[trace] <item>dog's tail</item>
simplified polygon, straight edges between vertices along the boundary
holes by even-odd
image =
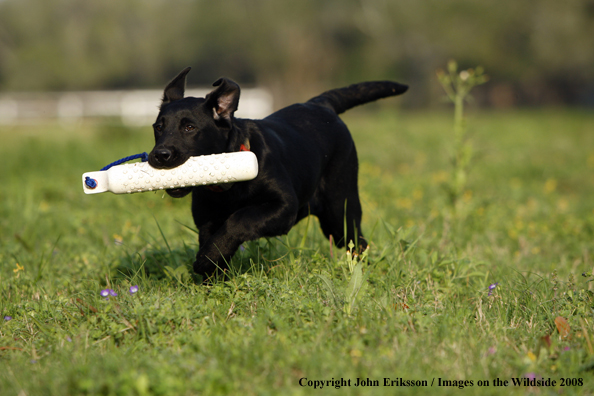
[[[338,114],[340,114],[354,107],[383,98],[402,94],[407,91],[409,86],[389,81],[374,81],[355,84],[347,87],[331,90],[323,93],[309,100],[308,103],[313,103],[331,108]]]

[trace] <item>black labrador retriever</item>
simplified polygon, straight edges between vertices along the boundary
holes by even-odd
[[[361,251],[368,245],[360,229],[362,212],[358,192],[358,163],[355,145],[349,131],[338,115],[352,107],[379,99],[404,93],[408,86],[388,81],[368,82],[328,91],[304,103],[291,105],[276,112],[261,120],[241,119],[233,117],[239,103],[240,87],[234,82],[223,77],[213,84],[216,88],[204,98],[184,97],[186,75],[191,69],[186,68],[166,86],[159,114],[153,126],[156,144],[149,156],[150,166],[167,169],[179,166],[192,156],[251,150],[258,158],[259,174],[255,179],[228,185],[189,187],[166,190],[168,194],[178,199],[192,192],[192,214],[199,233],[199,249],[194,266],[195,272],[206,278],[218,269],[224,270],[237,249],[246,241],[286,234],[299,221],[310,214],[318,216],[323,233],[340,247],[353,240]]]

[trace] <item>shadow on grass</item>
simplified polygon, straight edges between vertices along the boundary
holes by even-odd
[[[114,270],[113,278],[133,278],[138,276],[155,279],[161,279],[168,278],[172,271],[180,272],[185,271],[189,272],[194,259],[195,250],[188,246],[183,246],[182,248],[170,249],[167,247],[155,247],[148,248],[132,253],[128,253],[119,260],[119,264]]]
[[[112,279],[127,279],[133,281],[137,278],[159,280],[176,280],[182,283],[191,282],[202,283],[202,278],[195,274],[192,267],[198,247],[185,245],[178,247],[171,247],[168,243],[166,246],[148,247],[135,252],[129,252],[119,260],[118,264],[113,270]],[[266,272],[278,265],[278,263],[290,253],[291,249],[279,238],[264,238],[259,240],[244,243],[236,253],[229,264],[226,273],[230,279],[245,273]]]

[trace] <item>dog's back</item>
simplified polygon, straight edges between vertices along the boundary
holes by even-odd
[[[340,143],[336,141],[344,139],[350,140],[350,134],[347,128],[337,116],[354,107],[384,98],[399,95],[407,91],[409,86],[389,81],[372,81],[355,84],[345,87],[327,91],[303,103],[294,104],[279,110],[257,123],[265,134],[267,129],[273,136],[279,134],[279,150],[288,149],[292,150],[299,149],[300,137],[307,140],[301,143],[310,146],[314,143],[318,144],[319,151],[325,155],[329,153],[324,149],[325,141],[332,140],[332,147]]]

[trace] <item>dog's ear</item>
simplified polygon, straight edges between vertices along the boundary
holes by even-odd
[[[162,102],[161,106],[165,105],[174,101],[183,99],[185,90],[186,76],[191,69],[191,67],[187,67],[178,74],[165,88]]]
[[[240,88],[238,84],[226,78],[221,78],[212,84],[217,88],[207,95],[205,104],[213,109],[213,117],[218,121],[225,121],[230,124],[234,113],[238,107],[240,92]]]

